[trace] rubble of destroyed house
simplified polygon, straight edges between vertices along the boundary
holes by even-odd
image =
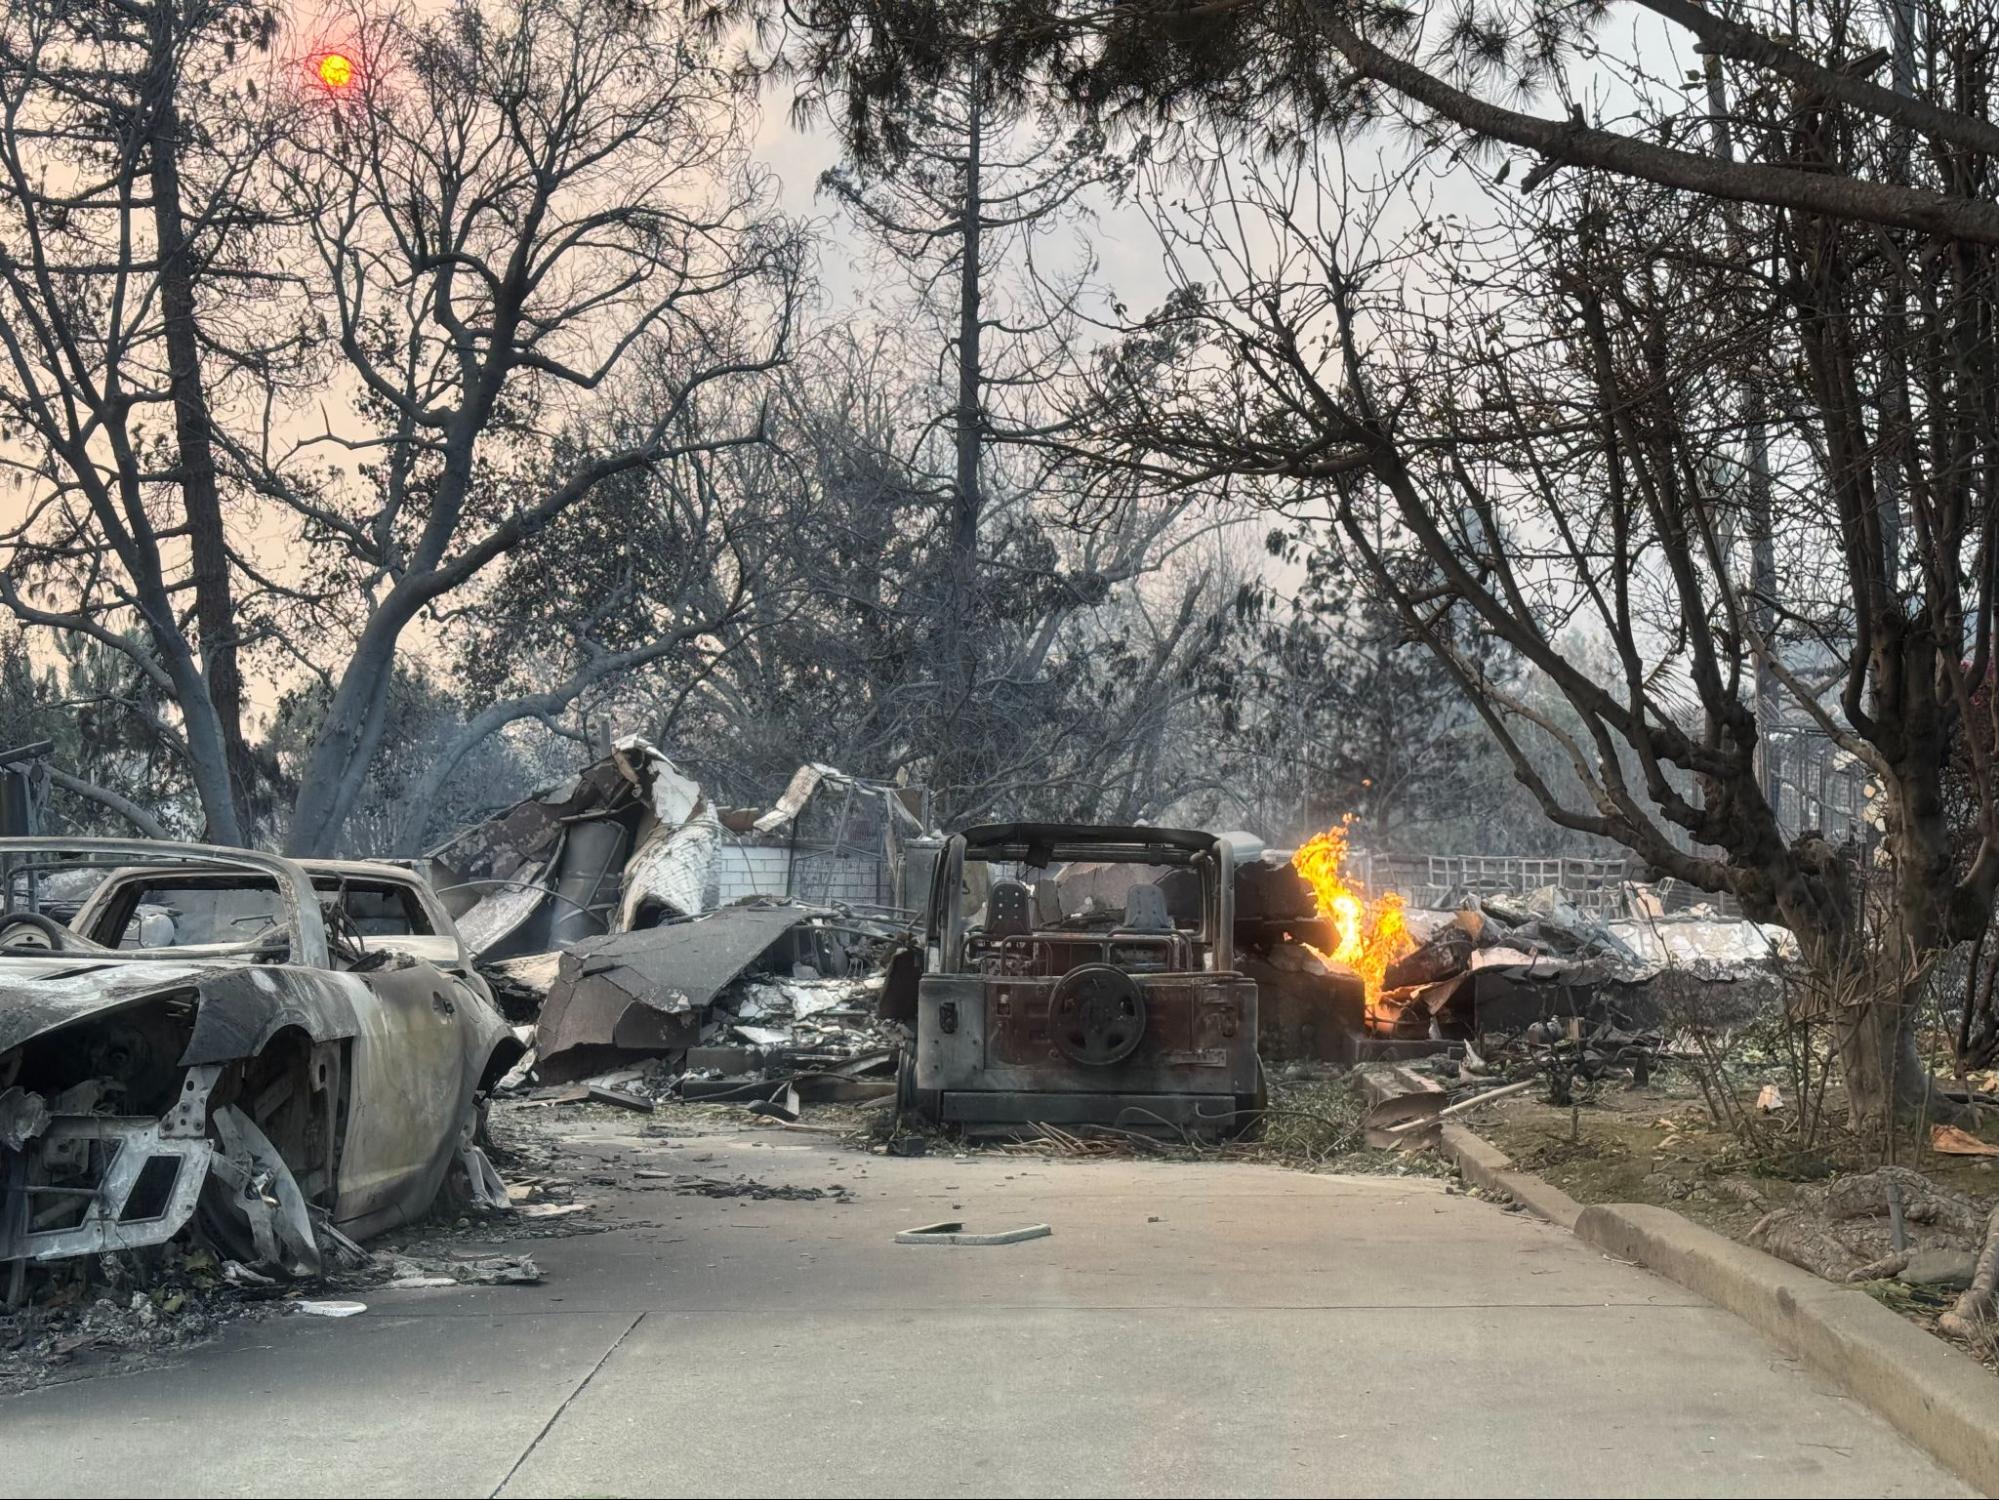
[[[1629,1034],[1656,1033],[1686,982],[1696,982],[1715,1024],[1752,1017],[1776,999],[1780,962],[1794,950],[1790,932],[1695,906],[1669,913],[1653,885],[1625,881],[1583,906],[1552,884],[1526,891],[1449,889],[1421,909],[1390,895],[1365,898],[1354,881],[1328,901],[1298,869],[1294,850],[1267,850],[1250,834],[1230,834],[1239,860],[1235,874],[1235,963],[1258,984],[1261,1053],[1267,1062],[1352,1062],[1443,1052],[1486,1037],[1501,1045],[1574,1024]],[[1128,884],[1162,875],[1133,866],[1071,866],[1054,881],[1065,910],[1121,902]],[[1194,892],[1189,875],[1162,874],[1170,907],[1180,917]],[[1366,952],[1383,916],[1390,917],[1394,937]],[[1341,899],[1356,904],[1350,915],[1336,910]]]
[[[1381,992],[1371,1000],[1366,1019],[1371,1034],[1394,1039],[1464,1039],[1525,1032],[1536,1023],[1576,1021],[1653,1032],[1670,1016],[1663,980],[1697,979],[1705,991],[1714,1020],[1740,1022],[1762,1012],[1777,998],[1780,962],[1795,952],[1791,935],[1781,927],[1719,916],[1703,909],[1667,915],[1649,889],[1635,885],[1623,893],[1623,914],[1609,917],[1574,905],[1558,887],[1545,886],[1520,895],[1462,892],[1449,910],[1408,913],[1413,948],[1387,965]]]
[[[654,746],[629,738],[585,771],[450,839],[428,855],[430,872],[503,1010],[532,1033],[531,1053],[513,1080],[546,1100],[598,1098],[641,1104],[664,1097],[754,1102],[871,1099],[891,1092],[901,1033],[878,1017],[891,954],[906,943],[929,876],[922,793],[860,780],[825,765],[803,766],[769,809],[719,807]]]
[[[1523,890],[1458,887],[1424,892],[1429,904],[1416,907],[1392,892],[1367,896],[1339,859],[1319,886],[1302,871],[1297,850],[1264,850],[1251,835],[1233,835],[1241,862],[1236,877],[1235,929],[1237,966],[1259,984],[1262,1053],[1267,1061],[1350,1063],[1440,1054],[1481,1056],[1513,1049],[1553,1049],[1590,1036],[1598,1053],[1633,1057],[1658,1044],[1662,1028],[1684,1023],[1688,992],[1698,993],[1702,1024],[1725,1027],[1764,1013],[1778,999],[1781,965],[1796,949],[1787,929],[1726,916],[1701,903],[1671,911],[1659,887],[1632,879],[1598,884],[1583,900],[1553,883]]]

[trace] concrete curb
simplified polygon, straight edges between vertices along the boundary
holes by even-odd
[[[1442,1123],[1440,1146],[1467,1181],[1489,1193],[1502,1194],[1562,1228],[1573,1230],[1584,1207],[1556,1186],[1531,1173],[1518,1170],[1510,1157],[1460,1124],[1448,1120]],[[1435,1082],[1402,1066],[1371,1069],[1363,1074],[1363,1088],[1376,1103],[1409,1092],[1436,1092]]]
[[[1543,1218],[1573,1232],[1585,1207],[1550,1182],[1534,1174],[1516,1169],[1510,1158],[1464,1126],[1446,1123],[1442,1133],[1442,1148],[1455,1159],[1463,1176],[1486,1191],[1505,1194]]]
[[[1856,1288],[1838,1286],[1656,1206],[1612,1204],[1586,1207],[1574,1227],[1578,1237],[1610,1254],[1636,1261],[1740,1316],[1790,1352],[1838,1380],[1853,1395],[1983,1494],[1999,1497],[1999,1382],[1973,1361]]]
[[[1983,1494],[1999,1498],[1999,1381],[1966,1356],[1855,1288],[1841,1287],[1705,1228],[1662,1206],[1626,1204],[1582,1205],[1535,1174],[1517,1170],[1508,1156],[1461,1125],[1445,1122],[1440,1146],[1471,1183],[1509,1196],[1607,1254],[1637,1262],[1738,1316],[1792,1354],[1839,1382],[1849,1393]],[[1364,1076],[1364,1087],[1377,1099],[1436,1087],[1431,1081],[1398,1068]]]

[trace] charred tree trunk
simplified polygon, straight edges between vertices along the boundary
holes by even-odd
[[[1928,1109],[1934,1114],[1937,1107],[1929,1092],[1928,1072],[1917,1053],[1913,1023],[1917,1002],[1913,983],[1905,976],[1877,971],[1869,976],[1873,993],[1842,1010],[1834,1021],[1842,1078],[1846,1086],[1852,1127],[1862,1133],[1883,1131]]]
[[[1769,435],[1768,397],[1759,378],[1751,375],[1743,385],[1744,434],[1743,445],[1748,484],[1746,515],[1750,547],[1750,613],[1757,634],[1753,649],[1754,707],[1757,729],[1756,764],[1759,785],[1774,817],[1782,821],[1779,780],[1771,763],[1773,738],[1780,716],[1779,684],[1770,661],[1770,643],[1775,635],[1777,590]],[[1706,68],[1711,140],[1715,154],[1726,162],[1737,160],[1724,75],[1719,56],[1709,55]],[[1739,213],[1728,214],[1730,246],[1737,255],[1748,255]]]
[[[956,482],[951,543],[955,576],[967,586],[975,581],[981,502],[979,470],[983,436],[981,347],[982,114],[979,95],[979,72],[973,70],[965,165],[962,219],[962,271],[960,283],[955,434]]]
[[[1853,874],[1822,839],[1808,834],[1797,846],[1799,873],[1786,886],[1776,913],[1796,934],[1812,982],[1794,1002],[1789,1020],[1829,1026],[1836,1046],[1853,1129],[1884,1140],[1895,1125],[1923,1114],[1944,1118],[1955,1111],[1932,1092],[1930,1072],[1916,1049],[1916,1027],[1923,980],[1922,958],[1936,947],[1933,900],[1905,878],[1897,878],[1892,907],[1872,914]]]
[[[446,429],[442,467],[411,567],[370,615],[339,678],[295,798],[284,851],[303,858],[333,855],[382,741],[401,634],[429,601],[450,586],[439,567],[473,483],[476,447],[507,374],[495,364],[488,367]],[[495,344],[512,338],[519,317],[517,304],[494,319]]]
[[[982,508],[980,465],[983,443],[983,373],[981,361],[982,147],[981,71],[975,63],[971,71],[959,233],[960,271],[954,421],[955,469],[942,626],[943,661],[939,679],[944,711],[937,748],[941,789],[949,796],[953,787],[974,779],[962,750],[967,737],[964,714],[977,692],[977,645],[965,629],[965,621],[977,615],[972,603],[980,586],[978,552]]]
[[[350,659],[318,735],[301,782],[285,844],[285,852],[296,857],[327,857],[333,854],[381,742],[400,626],[387,627],[379,613]]]
[[[235,845],[248,837],[255,769],[242,729],[243,685],[238,656],[237,622],[211,433],[212,417],[202,373],[195,304],[195,269],[182,215],[179,164],[181,122],[176,100],[175,58],[182,40],[178,0],[158,0],[152,15],[151,125],[149,147],[153,226],[157,239],[164,337],[178,453],[177,473],[186,520],[205,703],[183,704],[184,712],[213,714],[228,791],[225,807],[203,798],[209,839]],[[210,786],[218,779],[211,775],[196,780]]]
[[[1967,966],[1958,1031],[1955,1040],[1956,1061],[1960,1073],[1989,1067],[1999,1055],[1999,1007],[1995,1007],[1995,994],[1999,994],[1999,944],[1994,944],[1990,927],[1975,940]]]

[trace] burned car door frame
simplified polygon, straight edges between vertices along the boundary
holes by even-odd
[[[1132,1129],[1222,1131],[1247,1123],[1260,1107],[1261,1072],[1256,1053],[1256,988],[1235,969],[1233,938],[1233,855],[1226,838],[1189,830],[1020,823],[982,826],[948,838],[935,867],[925,930],[927,970],[919,982],[915,1045],[903,1079],[903,1108],[932,1121],[1000,1127],[1033,1123],[1102,1123]],[[1046,914],[1043,903],[1000,882],[986,900],[987,925],[975,929],[965,908],[967,864],[1015,864],[1037,870],[1080,861],[1191,868],[1200,876],[1199,923],[1190,931],[1166,915],[1163,901],[1143,902],[1142,922],[1125,907],[1103,920]]]

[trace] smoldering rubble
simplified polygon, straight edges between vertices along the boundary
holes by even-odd
[[[507,1086],[541,1103],[608,1102],[636,1108],[666,1097],[769,1104],[874,1098],[889,1092],[903,1032],[878,1014],[890,958],[911,936],[907,865],[925,829],[897,789],[859,781],[827,766],[804,766],[770,809],[718,808],[655,747],[630,738],[575,777],[453,838],[430,855],[433,881],[461,904],[458,920],[497,999],[515,1022],[532,1029],[531,1056]],[[855,899],[809,900],[816,891]]]
[[[1703,905],[1669,913],[1657,888],[1631,881],[1615,892],[1615,914],[1585,909],[1554,885],[1525,892],[1452,890],[1432,907],[1395,906],[1399,941],[1371,981],[1339,955],[1343,929],[1284,851],[1262,851],[1254,850],[1237,871],[1235,923],[1238,965],[1259,984],[1260,1049],[1266,1061],[1353,1063],[1443,1054],[1481,1067],[1508,1052],[1535,1052],[1545,1060],[1572,1053],[1576,1070],[1638,1067],[1687,1027],[1731,1028],[1766,1013],[1779,1001],[1784,965],[1795,957],[1795,942],[1784,928],[1724,916]]]

